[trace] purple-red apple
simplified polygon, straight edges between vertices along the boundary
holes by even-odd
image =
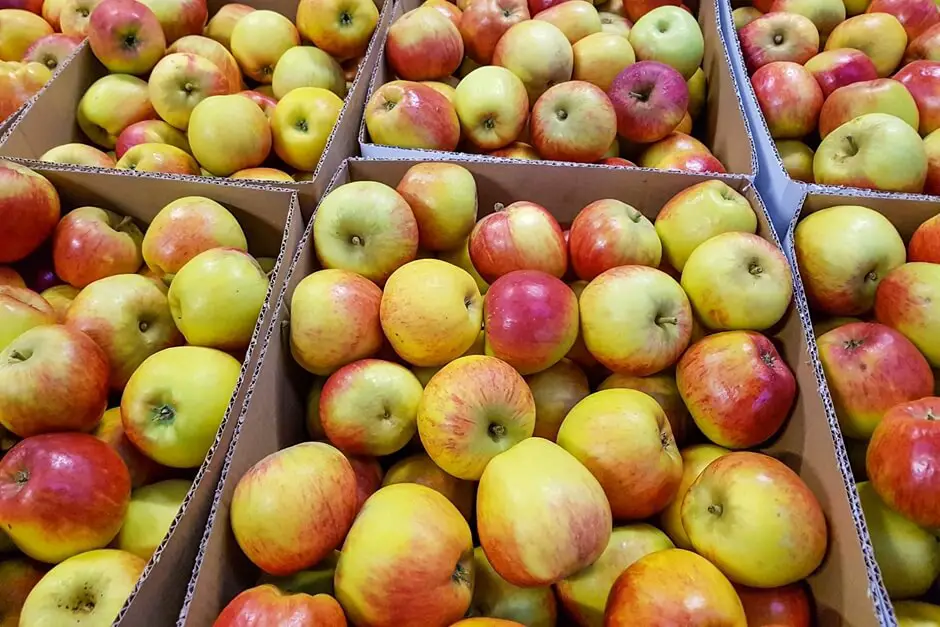
[[[825,99],[838,88],[855,83],[873,80],[878,78],[877,70],[869,57],[864,53],[858,50],[846,48],[823,51],[813,57],[804,64],[805,69],[809,71],[816,79],[822,89]]]
[[[665,137],[675,129],[683,119],[689,104],[689,91],[687,83],[681,74],[670,66],[654,61],[642,61],[626,68],[615,78],[607,92],[616,113],[618,133],[624,138],[634,142],[647,143],[654,142]]]

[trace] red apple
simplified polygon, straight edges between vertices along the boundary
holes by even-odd
[[[599,87],[585,81],[568,81],[551,87],[540,96],[533,106],[529,123],[531,139],[536,150],[544,159],[587,163],[595,162],[602,157],[616,138],[617,130],[617,117],[610,100]]]
[[[569,236],[569,252],[573,266],[578,278],[589,281],[605,271],[618,266],[631,265],[658,266],[662,256],[662,245],[650,220],[633,207],[618,200],[604,199],[589,204],[579,212],[572,223]]]
[[[28,49],[23,59],[24,62],[36,62],[41,63],[51,70],[58,68],[78,47],[82,42],[82,38],[56,33],[36,40]]]
[[[243,591],[228,603],[213,623],[213,627],[235,627],[289,625],[315,625],[319,627],[346,627],[347,623],[344,612],[338,602],[332,597],[326,594],[311,595],[303,593],[287,594],[271,584],[265,584]]]
[[[24,438],[39,434],[60,431],[88,431],[96,425],[106,407],[108,391],[108,365],[106,355],[90,338],[82,333],[61,325],[45,325],[28,330],[10,343],[0,355],[0,424],[13,433]]]
[[[820,357],[840,425],[845,436],[862,439],[869,438],[886,412],[897,404],[912,401],[932,394],[934,389],[934,377],[928,362],[912,343],[900,333],[882,324],[859,322],[844,325],[830,331],[817,338]]]
[[[92,50],[100,62],[112,73],[143,75],[150,71],[165,53],[167,41],[157,17],[149,7],[135,0],[104,0],[92,11],[88,24],[88,39]]]
[[[796,392],[796,382],[793,374],[770,340],[762,334],[750,331],[731,331],[707,336],[690,347],[679,361],[676,372],[676,382],[681,396],[698,427],[710,441],[727,448],[750,448],[758,446],[770,439],[783,425],[794,403]]]
[[[926,262],[940,264],[940,213],[922,223],[914,232],[908,246],[908,262]]]
[[[45,574],[45,570],[31,560],[20,558],[13,558],[0,561],[0,627],[17,627],[19,623],[20,613],[24,603],[30,592]]]
[[[121,458],[127,466],[131,479],[132,489],[156,482],[162,478],[168,473],[169,469],[152,460],[135,447],[125,435],[121,414],[120,407],[115,407],[104,412],[98,424],[92,433],[96,437],[110,446]]]
[[[130,498],[131,486],[129,473],[121,458],[105,443],[89,435],[77,433],[58,433],[29,437],[13,447],[0,461],[0,524],[20,550],[37,560],[49,563],[57,563],[79,553],[106,546],[114,538],[121,527]]]
[[[611,157],[600,160],[596,163],[603,165],[621,167],[636,167],[636,164],[629,160],[617,157]]]
[[[81,207],[66,214],[58,224],[53,235],[53,256],[56,273],[70,285],[81,288],[96,280],[117,274],[135,273],[142,265],[141,246],[143,235],[131,218],[94,207]]]
[[[940,298],[940,264],[913,262],[904,264],[889,272],[879,284],[876,294],[874,311],[876,319],[900,332],[916,346],[934,368],[940,368],[940,311],[936,307],[936,303]]]
[[[935,61],[940,61],[940,24],[936,24],[921,33],[918,37],[909,43],[903,62],[907,63],[918,60],[923,59]]]
[[[744,608],[748,624],[757,627],[812,627],[814,614],[809,593],[804,584],[798,583],[782,587],[766,589],[750,588],[743,586],[734,586]]]
[[[60,204],[57,192],[50,182],[44,177],[23,166],[7,161],[0,160],[0,263],[8,263],[21,260],[28,256],[51,234],[60,216]]]
[[[389,28],[386,46],[386,56],[390,66],[397,76],[404,80],[418,81],[443,79],[455,72],[462,62],[464,54],[464,44],[460,32],[450,19],[432,7],[420,7],[407,12],[396,20]]]
[[[625,68],[615,79],[607,92],[616,112],[618,133],[624,138],[634,142],[647,143],[654,142],[665,137],[675,129],[683,119],[689,105],[689,91],[687,83],[681,74],[670,66],[654,61],[642,61]]]
[[[470,235],[469,254],[474,267],[487,282],[491,283],[501,276],[515,270],[538,270],[559,278],[566,273],[568,261],[567,246],[560,226],[555,218],[542,206],[526,201],[519,201],[486,216],[477,222]]]
[[[26,285],[21,275],[13,268],[5,266],[0,266],[0,285],[4,285],[13,287],[26,288]]]
[[[940,127],[940,62],[934,61],[920,60],[908,64],[895,74],[894,79],[904,85],[913,97],[919,113],[919,131],[924,137]]]
[[[357,496],[357,503],[356,512],[360,510],[367,499],[377,490],[382,486],[383,476],[383,470],[377,458],[368,456],[362,456],[348,455],[347,458],[355,474],[357,488],[356,492]]]
[[[763,66],[755,72],[751,79],[752,84],[758,103],[765,118],[772,137],[776,139],[799,139],[815,130],[824,101],[823,93],[817,81],[809,71],[799,64],[790,62],[774,62]]]
[[[681,6],[681,0],[622,0],[623,5],[627,16],[631,21],[635,22],[641,17],[652,10],[661,6]]]
[[[462,14],[462,10],[448,0],[425,0],[422,6],[425,6],[433,8],[449,19],[458,29]]]
[[[752,74],[762,67],[773,62],[790,62],[803,65],[819,52],[819,33],[813,22],[808,17],[795,13],[773,12],[762,16],[751,22],[738,31],[743,56],[748,70]]]
[[[492,151],[486,154],[493,157],[530,160],[538,160],[542,158],[535,149],[530,145],[526,143],[517,141],[503,148]]]
[[[675,131],[664,138],[652,144],[639,156],[639,166],[657,169],[668,169],[702,173],[726,173],[723,165],[702,142],[682,132]]]
[[[492,283],[484,299],[486,353],[507,362],[522,374],[527,375],[545,370],[561,360],[571,348],[579,332],[578,300],[570,288],[558,278],[539,271],[519,270],[505,274]]]
[[[474,61],[482,65],[490,64],[498,41],[511,26],[530,18],[530,13],[525,0],[471,0],[461,17],[460,30],[464,43],[467,56]]]
[[[822,90],[824,98],[828,98],[831,93],[841,87],[859,82],[873,80],[878,78],[877,70],[869,57],[865,53],[854,49],[844,48],[821,52],[805,63],[804,67],[812,74],[819,84]]]
[[[940,10],[933,0],[872,0],[866,12],[871,13],[887,13],[897,18],[904,28],[907,34],[909,43],[913,41],[925,31],[940,22]]]
[[[276,107],[278,100],[271,95],[254,90],[245,90],[238,93],[256,103],[262,110],[268,118],[271,118]]]
[[[366,105],[364,114],[366,127],[373,143],[398,147],[450,151],[455,150],[460,139],[460,123],[453,105],[444,95],[424,84],[408,81],[392,81],[377,89]]]
[[[886,113],[903,120],[916,131],[919,119],[918,106],[910,91],[897,80],[887,79],[876,79],[869,81],[859,82],[839,88],[826,99],[820,112],[818,124],[820,137],[824,138],[846,123],[862,115],[873,113]]]
[[[121,132],[116,140],[115,155],[120,160],[132,147],[143,144],[165,144],[173,146],[191,155],[191,150],[185,133],[171,126],[163,120],[143,120],[130,125]],[[112,162],[111,167],[115,167]]]

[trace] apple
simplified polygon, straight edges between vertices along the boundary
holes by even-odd
[[[448,83],[437,81],[421,81],[421,84],[430,87],[445,97],[453,105],[456,95],[456,88]],[[453,7],[454,5],[450,4],[448,0],[427,0],[427,2],[437,2],[445,4],[448,6]]]
[[[873,0],[865,12],[869,14],[876,13],[886,13],[894,16],[903,26],[909,42],[913,41],[931,27],[940,23],[940,12],[936,3],[931,0]]]
[[[615,199],[604,199],[589,204],[577,214],[571,225],[568,242],[571,261],[576,274],[581,279],[590,281],[606,271],[618,266],[635,265],[655,267],[659,266],[662,254],[662,244],[651,221],[632,206]]]
[[[207,58],[190,53],[172,53],[161,59],[154,67],[149,79],[148,90],[152,105],[159,116],[173,126],[181,130],[187,129],[192,111],[199,103],[211,96],[229,94],[231,90],[229,80],[218,66]]]
[[[461,80],[457,87],[454,106],[464,136],[479,149],[487,151],[503,148],[517,139],[526,124],[530,104],[526,86],[512,71],[500,66],[486,66],[474,70]]]
[[[173,42],[167,49],[167,54],[180,53],[195,54],[211,61],[222,73],[228,81],[228,93],[234,93],[240,90],[242,85],[242,79],[241,72],[235,59],[223,45],[213,39],[199,35],[186,35]]]
[[[625,17],[612,12],[599,11],[599,16],[601,20],[601,28],[603,33],[614,34],[628,40],[631,28],[632,29],[632,22]]]
[[[282,55],[274,69],[272,80],[273,92],[278,99],[282,99],[292,90],[304,87],[313,87],[322,88],[330,91],[340,98],[346,97],[346,84],[342,68],[337,61],[321,50],[311,46],[298,46],[289,49]]]
[[[914,232],[908,245],[908,261],[913,262],[919,262],[940,263],[940,213],[922,223]]]
[[[565,36],[571,45],[589,35],[601,32],[602,26],[598,12],[592,3],[581,0],[567,0],[545,9],[532,16],[532,20],[543,21],[555,25]]]
[[[642,392],[653,398],[661,407],[665,413],[670,425],[676,443],[680,446],[684,443],[694,426],[688,411],[680,396],[674,377],[671,373],[666,373],[643,377],[637,377],[629,375],[614,374],[604,379],[597,391],[620,388],[630,389]]]
[[[364,114],[366,127],[373,143],[398,147],[450,151],[455,150],[460,140],[460,122],[453,104],[444,95],[424,84],[406,81],[393,81],[383,85],[375,91],[366,105]]]
[[[156,172],[176,174],[200,175],[200,168],[191,155],[174,146],[161,143],[146,143],[133,146],[119,159],[115,166],[116,169],[131,170],[142,172]]]
[[[936,195],[940,195],[940,132],[939,128],[924,139],[924,145],[928,166],[924,189],[924,194]]]
[[[609,157],[596,162],[600,165],[612,166],[617,167],[638,167],[634,163],[626,159],[621,158],[617,157]]]
[[[810,59],[804,64],[804,68],[812,74],[819,84],[826,99],[840,87],[866,81],[872,81],[878,78],[878,74],[873,62],[866,54],[858,50],[848,48],[828,50],[821,52]]]
[[[876,292],[874,309],[876,318],[879,322],[897,330],[910,340],[927,359],[933,368],[940,367],[940,344],[936,341],[940,320],[931,304],[940,297],[940,265],[931,263],[915,262],[901,265],[888,273],[880,283]]]
[[[522,80],[528,95],[528,103],[533,106],[549,88],[570,80],[573,72],[573,49],[565,35],[558,27],[550,22],[538,20],[527,20],[511,27],[500,39],[494,50],[493,57],[493,65],[505,67]],[[588,4],[578,0],[571,0],[583,4]]]
[[[360,511],[364,503],[382,484],[383,474],[383,470],[377,458],[369,456],[364,456],[346,455],[355,475],[357,488],[356,493],[356,512]]]
[[[168,285],[184,265],[201,252],[217,247],[236,248],[246,252],[247,242],[244,232],[235,217],[223,206],[207,197],[189,196],[171,202],[158,212],[147,229],[142,242],[142,252],[144,263]]]
[[[66,35],[76,37],[85,38],[88,32],[90,16],[96,6],[100,4],[101,0],[65,0],[60,13],[60,24],[61,32]]]
[[[144,560],[149,560],[162,542],[179,511],[192,485],[189,480],[177,479],[163,481],[135,489],[132,493],[122,527],[115,540],[115,548],[137,555]]]
[[[710,330],[729,330],[740,329],[765,330],[774,326],[785,314],[791,301],[793,290],[792,277],[787,260],[777,246],[755,234],[743,232],[725,232],[707,240],[692,251],[682,270],[681,284],[698,319]]]
[[[925,136],[940,128],[940,99],[936,94],[940,89],[940,63],[932,61],[921,60],[912,62],[904,67],[894,76],[895,80],[904,85],[913,97],[919,114],[919,132]]]
[[[103,0],[91,13],[88,24],[88,35],[89,43],[95,55],[110,72],[122,74],[147,74],[164,54],[167,43],[159,21],[154,13],[144,4],[135,0]]]
[[[762,334],[750,331],[731,331],[707,336],[694,344],[684,353],[677,366],[676,383],[682,398],[697,426],[709,440],[720,446],[733,449],[754,448],[764,443],[780,430],[794,404],[796,393],[796,382],[793,374],[770,340]]]
[[[425,0],[421,6],[433,8],[449,19],[454,25],[454,26],[459,28],[459,24],[462,16],[462,10],[448,0]]]
[[[393,22],[388,31],[386,46],[386,57],[391,68],[398,77],[405,80],[415,81],[443,79],[452,74],[461,64],[464,54],[464,44],[460,32],[451,20],[432,7],[420,7],[407,12]]]
[[[680,0],[619,0],[628,18],[635,22],[648,12],[660,6],[680,6]]]
[[[418,226],[409,205],[393,188],[377,182],[362,181],[348,183],[333,190],[320,202],[317,219],[313,228],[317,258],[324,267],[351,270],[382,286],[393,272],[415,258],[418,245]]]
[[[0,159],[0,221],[4,226],[0,234],[0,263],[9,263],[22,260],[35,251],[52,232],[60,217],[60,203],[58,193],[48,179],[24,166]]]
[[[692,484],[706,467],[713,461],[729,453],[729,450],[712,444],[697,444],[680,450],[682,462],[682,475],[674,498],[660,514],[660,526],[678,548],[692,550],[692,545],[682,523],[681,514],[681,509],[684,498]]]
[[[929,626],[940,623],[940,606],[918,601],[899,601],[893,603],[895,615],[898,620],[899,627],[918,627],[925,624]]]
[[[61,325],[43,325],[27,330],[7,345],[0,354],[0,425],[21,438],[57,431],[88,431],[96,425],[107,404],[108,384],[108,365],[106,355],[92,340],[82,333]],[[61,411],[66,405],[70,411]]]
[[[120,529],[130,496],[130,478],[124,463],[110,447],[92,436],[79,433],[55,433],[32,436],[21,441],[6,453],[0,461],[0,521],[5,532],[21,551],[36,560],[55,564],[80,553],[105,546],[114,538]]]
[[[472,482],[461,480],[441,470],[426,453],[422,452],[402,459],[389,468],[382,481],[382,486],[404,483],[416,483],[433,489],[445,496],[467,520],[471,519],[474,511],[476,486]]]
[[[317,87],[302,87],[291,91],[278,102],[271,120],[274,151],[285,163],[299,170],[313,172],[316,168],[324,151],[343,106],[343,101],[335,94],[325,89]]]
[[[544,586],[569,577],[595,562],[605,552],[611,533],[611,512],[603,488],[589,471],[561,447],[541,438],[529,438],[497,456],[488,464],[480,480],[477,499],[477,527],[481,545],[494,570],[505,580],[518,586]]]
[[[623,138],[633,142],[650,143],[664,138],[678,126],[687,111],[689,102],[689,91],[687,83],[680,73],[668,65],[654,61],[641,61],[626,68],[616,76],[608,90],[608,95],[616,112],[618,133]]]
[[[753,587],[777,587],[794,583],[810,575],[821,563],[827,549],[827,522],[815,496],[798,475],[780,461],[766,455],[750,452],[732,452],[711,462],[692,484],[683,501],[681,511],[682,524],[696,552],[715,564],[732,582]],[[726,511],[742,515],[721,516]]]
[[[274,575],[287,575],[315,565],[330,554],[342,541],[356,514],[356,477],[348,460],[336,449],[325,443],[314,442],[295,445],[268,455],[253,466],[239,479],[232,496],[231,513],[232,530],[238,544],[251,561],[265,572]],[[281,498],[274,499],[265,497],[274,488]],[[270,520],[281,520],[280,524],[272,525]],[[301,533],[302,530],[315,530],[315,533]]]
[[[785,170],[791,179],[807,183],[814,183],[813,164],[815,153],[808,145],[798,140],[775,140],[775,146]]]
[[[23,558],[11,558],[0,562],[0,585],[3,592],[0,596],[0,614],[3,618],[3,627],[16,627],[19,623],[21,609],[30,592],[45,574],[45,570],[33,561]]]
[[[565,417],[578,402],[590,394],[590,386],[586,375],[578,365],[569,359],[563,359],[546,369],[525,378],[533,396],[536,412],[536,421],[533,435],[555,442],[558,431]]]
[[[258,105],[239,94],[211,96],[199,102],[191,112],[188,130],[188,136],[193,155],[202,167],[217,176],[225,176],[246,168],[260,166],[268,156],[272,143],[270,126],[267,117]]]
[[[109,74],[95,81],[85,92],[79,102],[76,114],[76,121],[83,132],[93,142],[102,148],[114,149],[119,135],[128,127],[137,122],[154,118],[156,115],[149,98],[147,83],[136,77],[125,74]],[[114,106],[119,101],[122,106]]]
[[[297,29],[289,19],[280,14],[270,10],[255,10],[245,15],[235,23],[231,33],[230,49],[243,73],[248,77],[260,83],[271,84],[274,71],[279,59],[288,49],[300,45],[300,36]]]
[[[479,274],[475,268],[470,258],[469,249],[469,237],[459,246],[449,251],[442,251],[438,253],[438,258],[441,260],[456,266],[466,271],[474,280],[481,294],[484,295],[488,291],[489,285]]]
[[[60,65],[75,51],[82,42],[80,38],[59,33],[55,33],[41,38],[35,41],[26,52],[23,58],[23,62],[36,62],[41,63],[52,71]]]
[[[519,201],[497,210],[478,221],[470,234],[469,251],[473,265],[486,281],[491,282],[504,275],[515,270],[538,270],[559,278],[565,275],[568,263],[567,245],[557,220],[542,206],[526,201]]]
[[[275,168],[270,168],[261,167],[257,168],[247,168],[234,173],[227,178],[237,180],[258,180],[288,182],[291,183],[296,182],[293,177],[285,172]]]
[[[379,11],[373,0],[301,0],[297,6],[296,20],[297,26],[301,34],[318,48],[326,52],[338,60],[343,61],[364,56],[370,40],[379,20]]]
[[[232,3],[221,6],[217,12],[208,21],[204,29],[204,35],[216,41],[224,46],[227,50],[231,51],[231,35],[235,25],[242,17],[256,10],[255,8],[244,4]]]
[[[25,2],[26,5],[33,5],[28,10],[39,13],[53,28],[54,31],[61,32],[60,17],[63,5],[65,0],[43,0],[37,3],[35,0]],[[36,4],[40,4],[39,11],[33,10]]]
[[[906,254],[903,241],[892,223],[880,213],[861,206],[844,205],[824,209],[813,213],[801,220],[795,229],[794,240],[795,255],[810,304],[819,311],[838,316],[852,316],[868,312],[873,307],[877,286],[887,273],[904,263]],[[858,236],[866,242],[865,248],[856,246]]]
[[[932,464],[936,456],[937,431],[934,425],[935,419],[940,411],[940,400],[929,393],[919,400],[910,399],[902,401],[885,412],[883,419],[874,430],[867,453],[866,466],[872,487],[887,507],[914,523],[929,530],[936,527],[940,517],[935,498],[938,488],[935,478],[921,470],[924,464]],[[903,566],[900,574],[909,572]],[[916,552],[924,557],[922,549]],[[930,571],[937,568],[931,563]]]
[[[113,168],[116,163],[114,158],[94,147],[80,143],[69,143],[52,148],[41,155],[39,160],[56,163],[86,166],[91,167]]]
[[[842,0],[775,0],[771,6],[770,12],[783,12],[802,15],[810,19],[818,31],[821,42],[827,37],[835,27],[846,19],[846,7]]]
[[[13,268],[5,266],[0,266],[0,285],[10,286],[11,287],[26,288],[25,282],[20,274]]]
[[[814,175],[817,183],[827,185],[840,185],[887,191],[921,193],[924,188],[927,172],[927,160],[924,144],[917,132],[909,124],[894,116],[882,113],[870,113],[851,120],[834,131],[821,142],[814,158]]]
[[[110,446],[121,458],[127,467],[130,474],[132,488],[137,488],[152,483],[166,474],[167,469],[161,466],[146,456],[129,441],[125,435],[119,406],[105,411],[97,425],[91,433],[96,437]]]
[[[812,20],[802,14],[786,12],[774,12],[762,16],[754,20],[739,30],[738,34],[745,63],[749,72],[753,74],[762,67],[775,62],[787,62],[802,65],[818,53],[820,41],[819,33]]]
[[[498,42],[513,25],[529,20],[530,13],[525,0],[471,0],[463,11],[459,27],[465,46],[466,55],[480,65],[490,65]]]
[[[137,556],[123,551],[108,549],[87,552],[70,558],[50,570],[33,589],[23,606],[19,623],[23,625],[64,625],[82,622],[105,625],[113,621],[134,589],[147,562]],[[94,604],[88,604],[89,597],[96,599]]]
[[[884,113],[892,115],[908,123],[916,131],[920,120],[917,103],[906,86],[897,80],[887,79],[877,79],[870,81],[857,82],[838,89],[826,99],[819,116],[819,137],[824,138],[843,124],[867,113]]]
[[[557,602],[550,586],[544,586],[525,588],[513,585],[501,577],[493,568],[481,547],[473,549],[475,575],[473,594],[469,615],[479,617],[469,621],[494,621],[490,623],[461,621],[455,625],[463,624],[498,627],[502,625],[525,625],[533,627],[554,627],[557,619]]]
[[[929,364],[913,344],[898,332],[881,324],[860,322],[843,325],[820,336],[817,340],[820,357],[840,425],[846,436],[861,439],[869,438],[886,412],[896,405],[931,395],[933,391],[934,377]]]
[[[674,364],[690,342],[692,327],[692,314],[688,299],[677,282],[659,270],[644,266],[620,266],[607,271],[591,281],[580,296],[581,331],[587,348],[600,363],[614,372],[638,376],[654,374]]]
[[[57,320],[56,314],[52,307],[38,294],[26,288],[4,285],[0,285],[0,331],[0,351],[2,351],[22,334],[31,329],[38,326],[55,324]]]
[[[598,161],[616,138],[617,120],[612,104],[602,89],[590,83],[582,81],[569,81],[551,87],[540,96],[533,107],[529,124],[531,137],[534,147],[544,159],[587,163]]]
[[[381,348],[384,339],[379,319],[379,309],[382,292],[374,283],[351,271],[334,269],[318,271],[305,278],[295,287],[290,303],[290,343],[292,356],[305,369],[316,374],[327,375],[348,363],[373,355]]]
[[[274,585],[266,584],[250,588],[240,593],[226,605],[213,624],[214,627],[238,627],[248,621],[261,620],[273,625],[294,623],[316,625],[320,627],[345,627],[347,623],[343,609],[335,599],[327,594],[320,593],[312,596],[303,592],[293,593],[284,592]]]
[[[606,92],[610,87],[617,75],[636,61],[635,53],[630,43],[625,37],[607,32],[590,34],[572,45],[573,59],[572,79],[580,81],[585,81],[595,85]]]
[[[694,624],[706,616],[716,624],[743,627],[747,624],[742,604],[730,582],[710,561],[689,551],[671,548],[650,553],[633,562],[614,582],[608,598],[604,619],[604,627],[625,627],[638,624],[653,625],[658,623],[675,624]],[[680,578],[675,573],[683,573]]]
[[[894,16],[887,13],[870,13],[851,17],[837,26],[830,34],[825,44],[825,51],[848,48],[859,50],[867,55],[875,65],[879,77],[883,78],[891,75],[902,60],[908,40],[904,27]]]
[[[33,62],[6,62],[0,61],[0,113],[0,119],[5,121],[22,107],[51,79],[52,73],[44,64]]]
[[[402,178],[396,189],[412,209],[419,231],[419,242],[422,249],[434,251],[447,251],[460,248],[467,239],[477,219],[477,192],[475,180],[470,172],[462,166],[448,163],[420,163],[410,168]]]
[[[52,27],[36,13],[17,8],[3,8],[0,14],[0,33],[3,33],[3,39],[0,43],[0,61],[21,61],[31,46],[37,41],[53,33]]]
[[[121,413],[125,432],[129,440],[150,458],[159,463],[174,468],[194,468],[199,466],[214,443],[216,434],[225,415],[240,375],[241,363],[232,356],[215,349],[192,346],[184,346],[165,349],[146,358],[128,380],[121,398]]]
[[[812,627],[814,614],[809,594],[803,582],[780,587],[765,589],[751,588],[744,586],[734,586],[741,601],[749,624],[760,625],[784,625],[794,627]]]
[[[910,41],[904,57],[904,63],[907,63],[922,59],[934,61],[940,60],[940,24],[936,24],[927,29],[912,41]]]
[[[630,32],[629,39],[638,59],[642,61],[657,61],[673,67],[687,80],[693,76],[701,64],[704,56],[704,41],[701,29],[697,21],[690,13],[676,6],[661,6],[647,13],[634,24]],[[746,40],[742,31],[741,39],[744,50],[748,50],[744,44]]]
[[[114,151],[116,156],[119,160],[132,148],[141,144],[164,144],[172,146],[189,154],[190,148],[186,135],[163,120],[150,119],[134,123],[124,129],[117,138]]]
[[[641,167],[660,169],[670,169],[701,173],[709,172],[718,173],[725,173],[725,168],[721,163],[702,142],[688,135],[677,130],[669,134],[664,138],[649,145],[643,152],[638,160]]]
[[[762,66],[753,74],[751,81],[758,103],[767,123],[771,136],[776,139],[798,139],[812,132],[816,127],[824,101],[823,92],[813,75],[802,66],[791,62],[773,62]]]

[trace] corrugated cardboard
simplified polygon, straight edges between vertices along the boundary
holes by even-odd
[[[75,54],[71,62],[58,73],[57,80],[50,82],[26,108],[16,122],[0,135],[0,156],[35,160],[51,148],[71,142],[89,142],[76,123],[77,106],[86,89],[97,79],[108,73],[106,69],[95,57],[86,41]],[[364,106],[369,77],[379,48],[378,41],[384,41],[392,0],[373,0],[382,11],[374,34],[323,154],[311,181],[300,183],[278,183],[283,187],[292,189],[298,193],[304,217],[308,218],[328,183],[330,174],[348,157],[358,154],[357,134]],[[294,21],[298,0],[244,0],[244,4],[260,9],[269,9],[280,13]],[[217,180],[199,176],[175,175],[176,179],[197,182]],[[210,16],[227,3],[223,0],[209,0]],[[105,169],[109,172],[123,174],[128,171]],[[255,181],[256,184],[265,184],[269,181]],[[102,170],[99,168],[83,168],[90,170]]]
[[[746,122],[743,105],[736,88],[723,34],[719,26],[718,2],[724,0],[704,0],[696,13],[706,42],[703,64],[708,86],[704,123],[698,122],[696,127],[703,126],[705,134],[701,137],[730,173],[752,175],[757,171],[756,151]],[[372,144],[363,120],[358,133],[362,155],[369,158],[428,159],[477,159],[503,161],[497,158],[471,154],[426,150],[415,150]],[[366,100],[382,85],[395,79],[385,60],[385,31],[383,35]],[[419,6],[422,0],[399,0],[392,11],[391,22],[406,12]],[[685,3],[694,9],[700,4],[693,1]],[[612,166],[595,166],[599,168],[608,168]]]
[[[149,562],[115,625],[159,627],[173,624],[185,595],[187,575],[192,566],[206,522],[222,464],[230,443],[235,421],[227,418],[239,414],[248,388],[248,377],[256,366],[265,329],[269,326],[293,256],[304,231],[296,193],[285,189],[256,187],[248,184],[219,185],[203,182],[170,180],[142,176],[134,177],[116,176],[101,172],[89,172],[69,166],[51,165],[34,168],[51,181],[59,193],[64,210],[86,205],[99,206],[134,218],[141,224],[149,223],[161,208],[175,199],[192,195],[208,197],[226,206],[238,220],[244,229],[252,255],[273,257],[277,259],[264,305],[244,360],[239,381],[214,444],[196,475],[194,483],[167,535]]]
[[[877,615],[884,612],[870,544],[864,524],[859,524],[857,503],[851,504],[846,494],[852,478],[836,421],[819,395],[818,363],[805,340],[809,329],[809,316],[804,293],[797,287],[793,304],[775,337],[801,388],[791,417],[782,433],[767,450],[797,471],[820,500],[830,525],[830,548],[825,563],[809,580],[816,602],[818,625],[872,627],[881,624]],[[255,372],[238,422],[178,626],[208,627],[228,601],[241,591],[257,583],[259,572],[239,550],[230,529],[229,508],[235,485],[250,466],[272,452],[305,440],[304,402],[312,377],[295,364],[289,351],[289,299],[300,280],[317,269],[310,224],[291,267]],[[495,204],[526,200],[542,204],[564,223],[588,203],[601,198],[622,198],[653,219],[667,199],[688,186],[715,177],[634,169],[619,170],[512,162],[460,162],[476,177],[481,211],[490,212]],[[353,180],[376,180],[394,186],[414,161],[368,161],[352,158],[334,176],[332,187]],[[728,176],[722,179],[748,197],[759,216],[761,235],[778,243],[762,202],[748,178]]]

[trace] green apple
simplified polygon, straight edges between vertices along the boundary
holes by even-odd
[[[681,73],[686,80],[690,79],[701,65],[704,54],[704,38],[697,21],[689,12],[677,6],[660,6],[647,13],[636,22],[630,32],[629,40],[634,49],[638,60],[644,61],[649,60],[661,62],[672,67]]]

